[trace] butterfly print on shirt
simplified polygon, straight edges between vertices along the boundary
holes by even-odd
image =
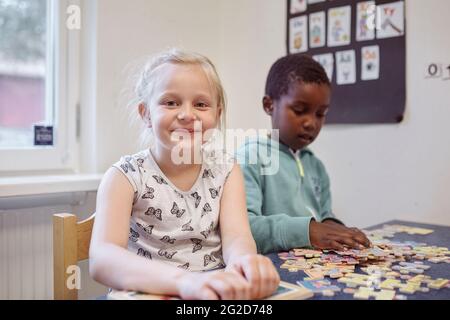
[[[143,225],[137,222],[136,225],[142,229],[143,230],[150,235],[152,234],[152,231],[154,227],[154,225]]]
[[[171,214],[176,215],[177,218],[181,218],[184,213],[185,213],[185,209],[182,209],[180,210],[177,204],[174,201],[173,206],[171,210]]]
[[[171,253],[168,252],[168,251],[161,249],[158,251],[158,255],[164,257],[168,259],[172,259],[175,254],[178,252],[176,251],[175,251]]]
[[[208,178],[210,177],[214,179],[215,178],[211,170],[212,169],[205,169],[203,173],[202,178]]]
[[[152,199],[154,198],[154,194],[153,193],[155,192],[154,188],[150,187],[149,188],[146,184],[145,187],[146,190],[142,197],[142,199]]]
[[[161,221],[162,221],[162,210],[160,209],[158,209],[151,207],[145,212],[145,215],[152,215],[157,219]]]
[[[185,263],[185,264],[177,266],[178,268],[185,269],[185,270],[189,269],[190,264],[189,263]]]
[[[147,172],[146,171],[143,166],[144,160],[145,159],[139,158],[137,160],[138,168],[143,170],[143,172]]]
[[[133,173],[134,172],[136,171],[134,167],[131,163],[132,157],[125,157],[124,161],[126,162],[124,164],[123,162],[120,166],[126,174],[130,169]]]
[[[171,237],[166,235],[164,236],[162,236],[164,237],[159,240],[166,243],[175,244],[173,243],[177,240],[173,238],[169,238]]]
[[[201,232],[200,232],[205,238],[206,239],[207,239],[209,235],[214,229],[214,224],[215,223],[211,222],[210,226],[205,230]]]
[[[205,267],[211,263],[216,261],[216,259],[211,255],[206,254],[205,256],[204,254],[204,267]]]
[[[202,211],[201,217],[202,217],[207,214],[213,211],[212,210],[212,209],[210,205],[208,204],[210,203],[205,203],[205,204]]]
[[[218,197],[221,189],[221,186],[218,186],[220,187],[216,189],[212,188],[209,189],[212,199],[214,199]]]
[[[135,231],[131,228],[130,229],[129,240],[133,242],[137,242],[139,237],[139,233]]]
[[[217,259],[219,260],[223,260],[222,251],[221,249],[216,251],[211,252],[211,255]]]
[[[178,196],[183,199],[184,199],[184,195],[179,192],[176,190],[174,190],[175,194],[177,194],[177,196]]]
[[[152,176],[158,184],[167,184],[165,185],[169,184],[165,181],[165,179],[160,176],[154,175]]]
[[[141,248],[139,248],[137,252],[137,255],[150,259],[152,259],[151,253],[148,251]]]
[[[192,231],[195,229],[191,226],[192,218],[190,221],[183,225],[182,226],[182,231]]]
[[[215,258],[220,261],[220,264],[216,267],[220,268],[222,268],[226,267],[226,266],[223,261],[223,258],[222,251],[220,248],[219,250],[211,252],[211,255]]]
[[[198,208],[199,205],[201,200],[201,196],[197,193],[199,192],[195,192],[190,195],[195,199],[195,208]]]
[[[202,243],[202,239],[192,238],[190,239],[193,244],[193,248],[192,253],[196,253],[194,252],[201,250],[203,247],[201,243]]]

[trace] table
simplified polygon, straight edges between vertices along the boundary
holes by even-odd
[[[391,240],[400,241],[408,241],[423,242],[430,246],[434,245],[437,246],[450,248],[450,227],[435,225],[409,222],[405,221],[394,220],[365,229],[368,230],[378,229],[387,224],[390,225],[395,224],[430,229],[435,231],[428,235],[410,235],[406,233],[396,233]],[[284,261],[280,259],[276,253],[266,255],[272,260],[280,274],[281,280],[294,284],[298,281],[302,281],[307,276],[303,271],[294,272],[290,272],[286,269],[281,269],[280,266]],[[412,295],[406,295],[409,300],[450,300],[450,288],[443,288],[438,290],[432,289],[427,293],[418,292]],[[423,273],[432,277],[433,279],[440,278],[450,279],[450,264],[446,263],[431,263],[425,260],[424,263],[432,267]],[[333,297],[326,297],[319,293],[309,300],[352,300],[354,295],[341,292],[336,293]],[[347,287],[343,284],[339,283],[334,279],[330,279],[331,283],[338,286],[342,289]],[[354,269],[356,273],[363,273],[358,266]]]

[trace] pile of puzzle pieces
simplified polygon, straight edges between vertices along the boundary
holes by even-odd
[[[430,233],[434,230],[396,225],[386,225],[380,229],[369,231],[364,231],[372,243],[373,247],[361,250],[349,249],[345,251],[336,251],[301,249],[294,249],[288,252],[283,252],[278,255],[284,262],[280,267],[291,272],[302,272],[306,274],[302,281],[296,283],[316,293],[331,297],[341,291],[340,287],[331,283],[330,279],[337,279],[337,282],[345,285],[344,293],[352,294],[355,299],[402,300],[408,299],[405,294],[413,294],[417,292],[428,292],[432,289],[450,288],[450,280],[440,278],[434,279],[424,274],[430,267],[424,261],[435,263],[450,263],[450,251],[445,247],[428,246],[424,243],[410,242],[397,242],[389,240],[397,233],[402,232],[425,235]],[[354,272],[357,265],[363,274]]]

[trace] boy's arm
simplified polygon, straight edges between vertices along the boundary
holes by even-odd
[[[247,208],[251,229],[259,252],[264,254],[274,252],[285,251],[297,247],[310,247],[309,226],[312,217],[292,217],[284,213],[280,213],[275,215],[265,216],[262,209],[264,192],[262,177],[260,173],[260,165],[247,164],[242,158],[240,159],[238,154],[238,159],[244,174],[247,199]]]

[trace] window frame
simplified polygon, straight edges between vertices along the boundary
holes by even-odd
[[[47,27],[48,33],[47,56],[46,77],[46,108],[48,108],[48,102],[52,104],[53,111],[54,145],[46,147],[35,146],[13,149],[0,149],[0,174],[14,172],[18,173],[37,171],[76,171],[79,164],[78,157],[79,148],[78,143],[77,121],[79,117],[80,93],[80,30],[69,30],[65,23],[68,17],[67,8],[71,5],[77,5],[81,8],[80,0],[48,0],[47,15]]]

